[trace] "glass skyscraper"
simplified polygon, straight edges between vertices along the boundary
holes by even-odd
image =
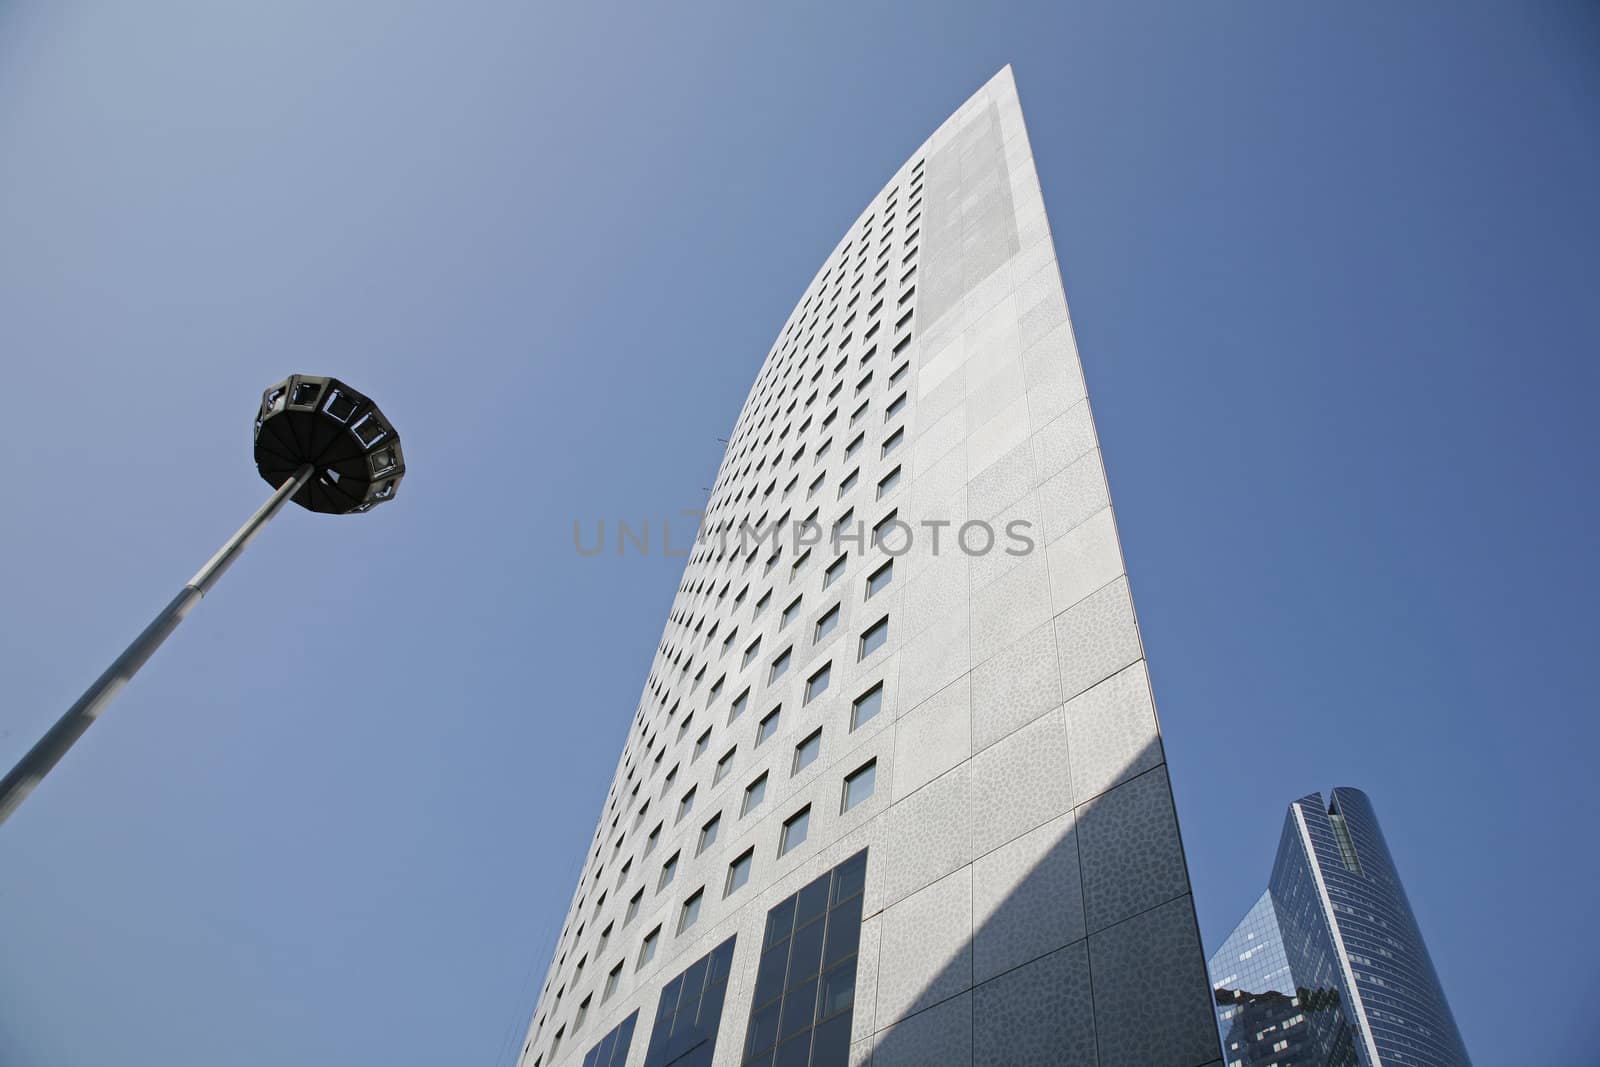
[[[1061,1064],[1215,1067],[1215,1028],[1164,751],[1088,398],[1015,84],[1006,68],[910,153],[844,232],[764,354],[751,353],[754,383],[736,421],[637,708],[613,712],[632,719],[521,1054],[521,1067],[894,1067]]]
[[[1327,801],[1314,792],[1289,806],[1268,889],[1209,960],[1219,1028],[1228,1067],[1468,1067],[1470,1062],[1369,799],[1359,790],[1338,786]]]

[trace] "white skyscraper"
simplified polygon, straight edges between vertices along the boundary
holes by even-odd
[[[520,1059],[524,1067],[734,1067],[740,1065],[1100,1064],[1104,1067],[1197,1067],[1218,1062],[1209,987],[1145,664],[1059,271],[1012,75],[1006,68],[931,135],[850,225],[779,333],[740,413],[604,808]]]

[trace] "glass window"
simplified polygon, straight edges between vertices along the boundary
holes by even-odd
[[[779,856],[787,854],[806,840],[809,823],[810,810],[809,805],[792,816],[783,823],[779,848]]]
[[[675,876],[680,854],[675,853],[663,864],[658,882],[658,892],[671,884]]]
[[[780,678],[788,669],[791,659],[791,649],[786,649],[773,660],[769,675],[769,684]]]
[[[819,641],[836,628],[840,615],[839,605],[835,605],[822,615],[816,623],[814,635],[814,642]]]
[[[732,703],[728,720],[730,723],[738,719],[746,709],[749,693],[748,687],[736,697]]]
[[[839,498],[843,498],[854,487],[858,480],[859,476],[859,468],[853,470],[841,481],[837,495]]]
[[[881,499],[894,489],[900,480],[902,467],[896,466],[878,482],[876,498]]]
[[[659,939],[661,928],[658,926],[645,936],[642,943],[639,958],[635,969],[641,968],[653,959]]]
[[[886,643],[889,629],[889,621],[887,615],[865,630],[861,636],[859,658],[864,659]]]
[[[745,651],[741,667],[748,667],[759,654],[761,642],[761,638],[757,638]]]
[[[681,821],[692,809],[694,804],[696,793],[696,788],[691,788],[680,800],[679,808],[675,819],[675,823]]]
[[[893,560],[890,560],[871,574],[867,580],[866,598],[870,598],[891,583],[893,574]]]
[[[730,771],[734,762],[736,751],[736,746],[727,751],[719,760],[713,773],[713,785],[719,783]]]
[[[755,977],[744,1064],[768,1067],[847,1063],[866,858],[864,850],[770,909]],[[790,821],[800,821],[801,812]]]
[[[804,703],[808,703],[827,689],[829,684],[831,672],[831,660],[811,676],[807,682],[804,697]]]
[[[795,751],[792,773],[797,774],[817,759],[820,754],[822,732],[819,728],[797,745]]]
[[[845,777],[843,794],[842,811],[848,811],[872,795],[875,789],[876,761],[872,760]]]
[[[903,429],[898,429],[883,442],[881,449],[881,456],[886,457],[898,448],[903,441],[904,435]]]
[[[720,827],[720,812],[703,825],[699,837],[696,854],[702,853],[716,841]]]
[[[641,905],[644,890],[641,888],[630,898],[624,918],[623,922],[624,928],[628,925],[636,918]]]
[[[620,960],[607,975],[602,994],[602,1003],[608,1000],[617,988],[623,968],[623,964]]]
[[[760,721],[756,741],[758,747],[777,732],[780,720],[781,707],[776,708]]]
[[[749,879],[753,863],[753,850],[749,850],[731,862],[729,866],[724,896],[729,895],[744,885]]]
[[[716,1044],[736,939],[731,937],[693,963],[661,988],[648,1047],[643,1060],[644,1067],[688,1067],[695,1064],[710,1064],[715,1059]],[[623,1059],[613,1059],[609,1067],[621,1067]],[[608,1067],[600,1062],[586,1067]]]
[[[883,687],[880,682],[854,701],[852,708],[852,721],[851,730],[855,729],[869,721],[881,711],[883,691]]]
[[[676,932],[680,934],[694,925],[698,918],[703,897],[703,888],[694,892],[683,904]]]
[[[847,555],[842,555],[832,562],[824,572],[823,579],[823,590],[829,588],[844,572],[847,562]]]
[[[803,597],[796,597],[784,610],[781,614],[779,628],[781,629],[787,626],[799,612],[802,602]]]
[[[767,780],[767,775],[763,774],[746,787],[742,804],[741,815],[747,814],[757,808],[763,802]]]

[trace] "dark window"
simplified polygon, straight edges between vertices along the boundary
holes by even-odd
[[[662,988],[644,1067],[666,1067],[708,1064],[712,1061],[736,939],[731,937]]]
[[[742,1064],[792,1064],[819,1067],[847,1062],[867,854],[863,850],[769,911],[757,972]]]

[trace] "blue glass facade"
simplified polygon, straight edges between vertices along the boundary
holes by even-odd
[[[663,987],[645,1060],[645,1067],[709,1067],[713,1058],[717,1033],[721,1020],[736,938],[730,937]]]
[[[1340,786],[1325,804],[1321,794],[1311,794],[1290,804],[1267,891],[1210,960],[1225,1060],[1232,1067],[1470,1067],[1467,1055],[1370,802],[1361,791]]]

